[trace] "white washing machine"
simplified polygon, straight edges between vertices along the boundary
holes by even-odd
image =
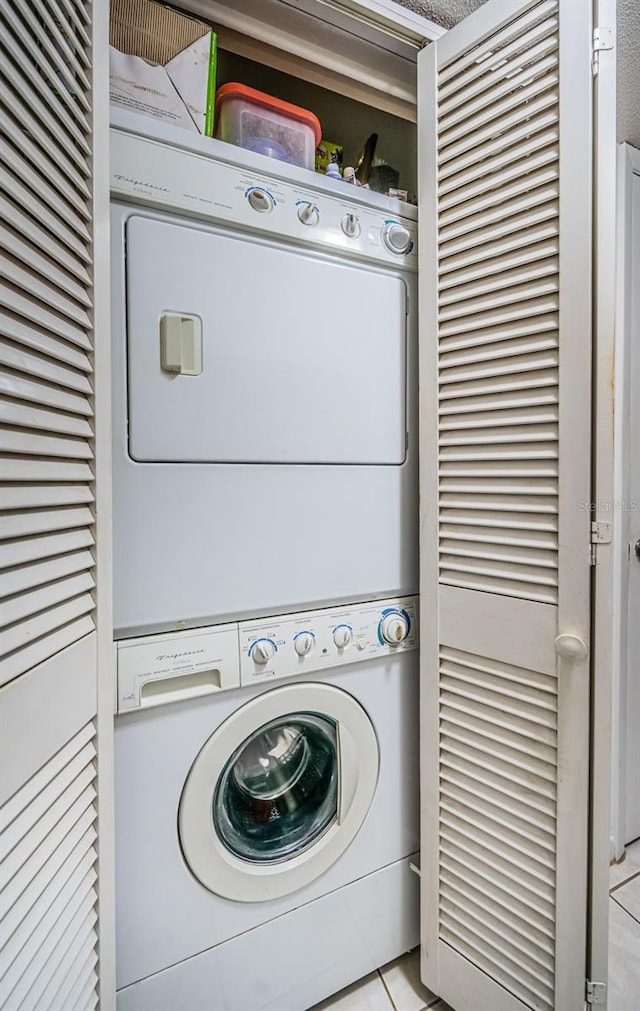
[[[214,624],[230,620],[417,592],[417,371],[416,208],[222,143],[158,125],[158,140],[136,134],[136,116],[119,113],[120,128],[112,130],[114,577],[114,620],[117,638]]]
[[[415,597],[392,599],[124,641],[118,647],[119,715],[116,728],[117,962],[119,1011],[301,1011],[418,943],[418,879],[410,867],[418,847],[417,631]]]

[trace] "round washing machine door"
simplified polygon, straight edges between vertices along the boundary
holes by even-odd
[[[183,790],[179,811],[179,833],[184,856],[194,875],[210,890],[229,899],[252,902],[282,897],[313,881],[334,863],[358,833],[375,794],[379,765],[379,751],[375,731],[364,709],[349,693],[330,685],[301,684],[275,688],[244,705],[220,726],[204,745],[191,768]]]

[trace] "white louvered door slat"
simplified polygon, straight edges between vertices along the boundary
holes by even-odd
[[[588,664],[578,647],[589,642],[590,572],[589,565],[591,288],[591,140],[590,7],[565,0],[492,0],[420,54],[421,322],[422,676],[422,781],[424,800],[422,859],[422,979],[458,1011],[580,1011],[584,1004],[588,806]],[[576,658],[555,651],[556,636],[575,636]]]
[[[26,510],[16,513],[7,511],[4,515],[2,533],[3,538],[23,537],[27,535],[39,534],[57,530],[79,527],[86,523],[90,522],[91,512],[87,507],[56,509],[51,508],[52,504],[49,500],[47,509]]]
[[[96,879],[95,824],[96,812],[94,727],[89,725],[83,729],[3,806],[0,812],[0,902],[3,947],[0,962],[0,1003],[7,1008],[40,1008],[50,1005],[41,1001],[42,994],[54,983],[56,992],[66,981],[70,986],[76,984],[69,977],[73,963],[80,957],[83,965],[94,953],[96,938],[94,927],[96,921],[94,884]]]
[[[31,538],[21,541],[10,541],[6,543],[0,543],[0,568],[12,570],[3,574],[3,578],[0,582],[0,587],[4,588],[9,581],[20,581],[22,572],[26,571],[23,567],[28,563],[53,556],[57,556],[60,561],[74,553],[80,548],[91,547],[93,543],[93,536],[91,531],[86,529],[78,529],[64,534]]]
[[[49,180],[66,201],[71,205],[81,214],[86,217],[83,199],[90,195],[82,181],[82,177],[78,175],[68,166],[64,172],[59,165],[60,155],[57,151],[55,158],[46,155],[31,142],[28,135],[16,135],[15,142],[26,161],[40,161],[46,169]],[[18,109],[14,106],[11,118],[0,108],[0,125],[5,132],[9,132],[13,128],[16,117],[16,112],[20,112],[20,120],[26,125],[25,121],[33,120],[29,111],[20,102]],[[73,186],[68,177],[70,172],[73,176]],[[29,125],[34,126],[32,121]]]
[[[69,344],[67,340],[61,341],[36,325],[18,316],[1,313],[0,318],[0,323],[6,336],[18,344],[58,359],[70,366],[89,374],[92,370],[89,358],[85,351],[91,349],[91,344],[87,336],[83,336],[79,344],[83,350]],[[86,279],[82,278],[84,284]]]
[[[489,32],[490,43],[483,37],[479,37],[474,45],[463,46],[456,59],[440,69],[439,80],[442,97],[445,101],[452,92],[464,89],[476,78],[484,75],[486,69],[492,70],[506,58],[526,47],[534,45],[536,40],[549,29],[549,24],[554,24],[557,13],[557,0],[546,0],[533,10],[523,9],[519,19],[519,32],[514,35],[510,26]]]
[[[29,858],[42,840],[42,835],[48,833],[64,813],[81,798],[86,808],[96,798],[92,782],[92,768],[81,763],[72,763],[65,771],[65,778],[69,780],[69,784],[62,793],[53,792],[59,787],[57,783],[52,784],[39,795],[37,804],[32,805],[30,815],[38,811],[37,821],[27,828],[23,825],[11,834],[19,840],[20,846],[16,848],[16,843],[10,844],[10,838],[6,842],[6,850],[0,878],[0,888],[4,888],[20,866]],[[3,839],[3,851],[5,846]]]
[[[36,485],[30,485],[23,487],[16,487],[12,485],[4,488],[0,487],[0,509],[8,511],[19,509],[33,509],[43,505],[72,505],[78,502],[88,502],[93,501],[93,490],[85,484],[54,484],[43,487]]]
[[[80,237],[89,237],[88,226],[89,216],[87,212],[86,203],[81,200],[80,196],[69,199],[66,192],[52,186],[48,180],[45,184],[40,177],[41,173],[36,170],[28,156],[23,156],[20,151],[15,151],[15,160],[12,166],[12,172],[30,188],[39,185],[39,194],[47,206],[56,208],[57,212],[61,217],[64,213],[65,224],[69,225]],[[22,194],[26,192],[22,187],[15,184],[15,194]]]
[[[14,243],[15,257],[10,261],[5,258],[2,271],[6,279],[17,286],[31,291],[33,296],[83,327],[87,326],[89,319],[79,302],[84,302],[84,299],[70,298],[60,289],[59,278],[54,277],[52,271],[50,276],[53,283],[48,283],[41,271],[44,262],[35,254],[28,268],[23,267],[17,257],[24,254],[24,245],[19,241]]]
[[[63,203],[50,187],[44,184],[44,199],[40,199],[35,190],[24,185],[22,181],[11,172],[0,170],[0,183],[14,205],[23,213],[36,212],[39,218],[69,249],[73,249],[74,245],[79,240],[89,243],[90,237],[89,230],[82,223],[76,222],[76,232],[65,224],[63,218],[50,210],[51,206],[63,210]],[[15,155],[16,167],[19,171],[21,159],[20,155]],[[79,259],[86,259],[82,255]],[[70,224],[74,224],[73,219]]]
[[[45,105],[49,106],[55,117],[60,120],[77,144],[80,151],[90,155],[90,148],[87,138],[89,132],[86,120],[75,102],[77,82],[58,53],[53,50],[53,60],[55,67],[43,57],[41,47],[51,56],[51,43],[39,22],[45,15],[45,3],[38,5],[37,13],[32,13],[29,2],[16,0],[13,6],[6,5],[3,14],[6,29],[12,32],[15,41],[13,50],[19,52],[21,48],[34,59],[31,73],[26,72],[32,86],[36,89]],[[56,104],[55,98],[65,96],[73,93],[74,100]],[[79,77],[81,72],[76,60],[74,72]],[[42,67],[43,73],[39,76],[35,71],[35,66]],[[61,32],[59,26],[54,34],[61,40]],[[86,76],[82,84],[87,85]],[[86,107],[86,99],[81,103]]]
[[[50,1006],[50,994],[58,991],[61,979],[66,975],[64,956],[79,935],[88,936],[97,920],[95,908],[96,894],[94,888],[88,888],[86,894],[80,888],[64,908],[61,925],[64,933],[59,939],[54,935],[50,936],[43,946],[43,952],[50,951],[32,985],[26,990],[28,984],[22,981],[23,986],[12,995],[19,1008],[39,1003],[42,1006]],[[91,880],[87,877],[84,884]]]
[[[31,807],[31,802],[54,784],[61,785],[70,773],[72,777],[77,774],[77,769],[94,756],[93,745],[94,729],[92,725],[87,725],[57,752],[54,760],[49,762],[0,808],[0,860],[6,855],[5,845],[11,848],[38,816],[37,807]],[[87,746],[91,751],[87,759],[81,752]],[[17,817],[25,812],[23,819]]]
[[[19,372],[38,377],[57,385],[82,392],[87,395],[91,395],[91,386],[84,372],[77,372],[65,366],[55,363],[42,355],[34,354],[19,347],[6,345],[1,349],[0,358],[0,363]],[[61,321],[60,327],[64,329]]]
[[[86,979],[95,978],[94,969],[97,959],[94,948],[89,948],[88,953],[79,953],[65,974],[65,981],[54,996],[49,1005],[49,1011],[55,1011],[59,1007],[70,1008],[74,1011],[82,1011],[78,1006],[77,1001],[84,988]],[[73,983],[69,985],[67,979],[72,979]],[[95,942],[96,936],[94,931],[93,936]]]
[[[69,393],[59,388],[43,383],[27,379],[15,372],[3,372],[0,366],[0,394],[21,399],[27,402],[54,408],[90,417],[91,409],[86,396]]]
[[[55,602],[64,601],[72,597],[76,598],[86,591],[91,591],[95,584],[91,573],[87,572],[80,575],[61,580],[57,583],[56,587],[43,587],[30,593],[24,594],[20,600],[13,600],[5,603],[3,610],[2,624],[18,622],[35,611],[46,609]]]
[[[100,164],[98,145],[107,135],[107,72],[108,6],[93,0],[4,0],[0,5],[0,127],[2,131],[0,212],[6,225],[0,239],[0,674],[0,745],[5,778],[0,782],[0,1004],[5,1011],[91,1011],[99,1001],[98,858],[98,726],[98,681],[96,661],[96,595],[100,582],[95,543],[96,468],[105,451],[96,454],[96,347],[102,324],[95,307],[106,242],[96,228],[109,198],[106,177],[95,180]]]
[[[31,404],[4,401],[0,403],[0,421],[8,425],[21,426],[25,428],[41,429],[50,432],[59,432],[84,438],[90,438],[92,434],[91,424],[84,419],[47,410],[36,408]]]
[[[55,240],[47,230],[39,225],[37,221],[25,219],[15,204],[0,196],[0,210],[6,223],[11,225],[15,232],[30,241],[36,249],[43,251],[51,258],[51,262],[65,268],[72,274],[80,279],[90,283],[87,271],[86,258],[72,255],[60,242]]]

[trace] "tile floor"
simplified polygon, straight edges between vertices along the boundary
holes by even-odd
[[[416,949],[341,991],[337,994],[315,1006],[311,1011],[422,1011],[428,1007],[431,1011],[450,1011],[447,1005],[421,984],[419,973],[419,951]]]
[[[610,880],[609,964],[609,988],[608,1011],[637,1011],[640,1007],[640,839],[627,847],[624,860],[619,864],[612,865]]]
[[[609,962],[609,988],[608,1011],[640,1011],[640,839],[627,848],[624,861],[611,867]],[[451,1011],[448,1006],[420,983],[417,949],[392,962],[314,1007],[311,1011],[427,1011]],[[475,1011],[492,1011],[479,1008]]]

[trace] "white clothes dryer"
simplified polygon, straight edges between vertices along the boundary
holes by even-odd
[[[277,617],[268,620],[124,642],[119,647],[120,714],[116,728],[117,955],[119,1011],[248,1011],[301,1011],[418,943],[418,880],[409,866],[418,848],[417,636],[415,599],[398,598],[378,603]]]
[[[201,626],[242,618],[417,592],[417,295],[416,208],[217,141],[157,125],[157,140],[139,134],[151,121],[121,112],[111,136],[113,332],[114,621],[117,638]]]

